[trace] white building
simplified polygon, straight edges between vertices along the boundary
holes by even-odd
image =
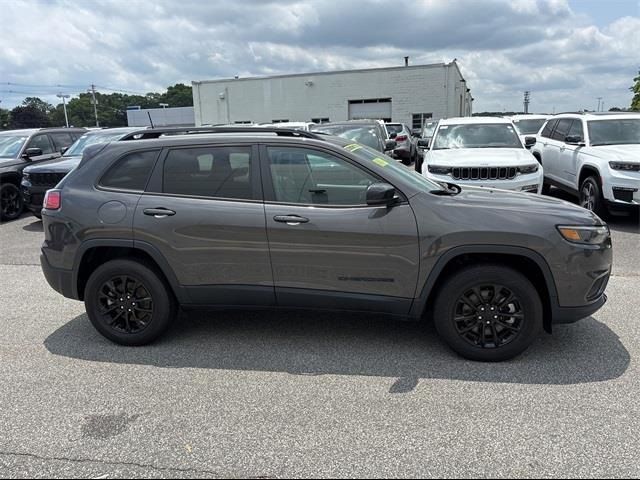
[[[317,123],[351,119],[378,118],[389,121],[406,123],[413,128],[419,128],[425,120],[471,115],[473,98],[457,64],[453,63],[288,75],[279,76],[202,81],[192,81],[196,126],[235,123],[272,123],[288,121],[313,121]]]
[[[151,121],[155,127],[164,126],[164,127],[177,126],[195,126],[194,107],[172,107],[170,108],[163,108],[145,109],[133,108],[127,109],[127,114],[128,126],[151,126]]]

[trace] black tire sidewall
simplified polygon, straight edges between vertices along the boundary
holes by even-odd
[[[22,196],[20,190],[17,186],[12,183],[6,183],[1,185],[0,186],[0,200],[1,198],[1,193],[5,191],[5,189],[14,189],[18,196],[20,207],[15,215],[9,216],[5,216],[2,212],[1,204],[0,207],[0,220],[5,221],[11,221],[16,219],[20,217],[24,210],[24,204]]]
[[[106,338],[118,344],[129,346],[139,346],[151,343],[164,334],[172,322],[175,316],[175,301],[172,293],[161,276],[151,267],[140,262],[129,260],[113,260],[102,265],[94,271],[87,282],[85,289],[85,305],[88,317],[96,330]],[[153,309],[152,320],[146,329],[138,333],[128,334],[114,330],[104,323],[99,312],[98,292],[102,285],[110,279],[120,275],[127,275],[141,281],[152,296],[153,302]]]
[[[448,278],[439,292],[435,302],[434,315],[434,322],[436,329],[443,340],[455,351],[460,355],[470,360],[495,362],[509,360],[523,353],[537,337],[542,329],[543,319],[543,306],[537,290],[525,276],[510,268],[494,265],[482,265],[468,268],[460,271]],[[519,299],[523,306],[525,314],[525,324],[517,337],[507,345],[494,349],[485,349],[471,345],[457,333],[453,319],[453,312],[457,301],[462,293],[471,287],[487,283],[496,283],[510,289]]]
[[[596,193],[596,204],[594,210],[592,211],[601,217],[606,217],[607,211],[605,204],[599,180],[595,177],[591,176],[585,179],[580,186],[579,199],[580,197],[580,204],[582,204],[582,194],[584,186],[588,183],[590,183],[594,186]]]

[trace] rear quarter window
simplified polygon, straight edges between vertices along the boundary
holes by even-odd
[[[144,192],[158,155],[158,151],[144,151],[142,152],[133,152],[128,154],[116,162],[102,177],[99,183],[101,187],[140,192]]]

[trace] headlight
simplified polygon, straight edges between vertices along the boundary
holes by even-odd
[[[519,167],[518,170],[520,174],[529,174],[537,172],[539,169],[539,164],[537,163],[533,164],[522,167]]]
[[[447,167],[434,165],[428,165],[428,170],[430,173],[443,175],[447,175],[451,173],[451,167]]]
[[[615,170],[631,171],[635,171],[636,172],[640,171],[640,163],[624,162],[615,162],[611,161],[613,162],[609,162],[610,167]]]
[[[558,230],[563,237],[569,242],[574,243],[593,245],[598,245],[602,243],[610,237],[610,231],[608,226],[594,226],[590,227],[582,226],[557,226]]]
[[[30,178],[30,174],[27,172],[23,172],[23,178],[27,180]]]

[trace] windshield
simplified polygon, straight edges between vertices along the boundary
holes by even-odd
[[[28,138],[28,136],[20,135],[0,135],[0,158],[17,158],[24,144]]]
[[[368,162],[372,162],[387,169],[400,176],[405,180],[411,183],[420,190],[428,191],[439,190],[444,190],[443,186],[437,183],[427,179],[412,169],[409,169],[388,156],[372,148],[357,144],[350,144],[343,147],[361,159]]]
[[[591,145],[596,146],[627,144],[640,144],[640,118],[633,118],[629,119],[597,120],[592,121],[588,121],[588,127]]]
[[[103,143],[107,143],[118,140],[125,135],[121,132],[108,134],[104,133],[96,134],[86,134],[81,137],[66,151],[64,156],[81,156],[86,148],[92,145]]]
[[[431,122],[426,124],[425,125],[423,129],[422,136],[424,138],[429,138],[433,137],[433,135],[437,126],[437,122]]]
[[[375,126],[331,125],[333,126],[324,126],[314,127],[313,131],[322,132],[348,139],[373,148],[377,150],[380,146],[378,135],[377,135]]]
[[[434,150],[465,148],[523,148],[519,138],[514,128],[511,124],[459,124],[455,125],[441,125],[437,133],[434,145]]]
[[[542,125],[547,121],[544,119],[528,119],[526,120],[518,120],[514,121],[514,124],[521,135],[526,135],[537,134],[542,127]]]

